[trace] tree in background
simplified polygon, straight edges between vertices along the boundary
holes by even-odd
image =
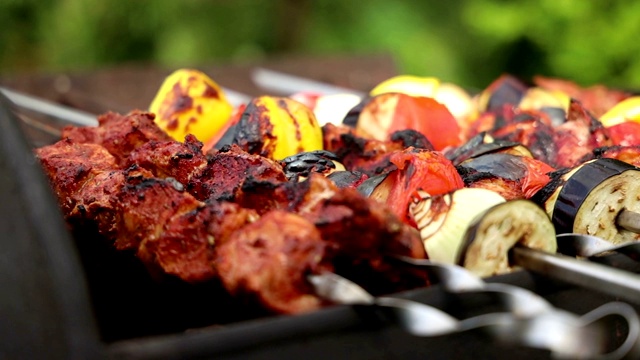
[[[286,54],[309,54],[316,55],[385,52],[393,54],[401,71],[406,73],[435,76],[470,87],[483,87],[505,71],[525,78],[537,74],[568,78],[584,84],[601,83],[629,88],[640,88],[640,63],[635,58],[640,49],[636,36],[640,31],[640,22],[635,18],[640,11],[640,1],[597,2],[576,0],[455,0],[449,1],[427,0],[394,1],[372,0],[366,2],[342,0],[138,0],[130,1],[108,0],[0,0],[0,20],[4,27],[0,35],[0,65],[3,71],[48,71],[88,69],[128,62],[148,62],[170,67],[217,62],[244,61]]]

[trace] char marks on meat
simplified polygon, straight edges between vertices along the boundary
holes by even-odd
[[[76,143],[92,143],[101,145],[116,158],[118,165],[125,166],[127,163],[129,155],[132,151],[152,140],[161,141],[169,141],[172,139],[154,123],[155,115],[145,112],[135,111],[125,115],[110,112],[98,117],[99,127],[73,127],[69,126],[62,130],[62,138],[67,138]]]
[[[315,310],[321,306],[322,302],[314,293],[305,276],[309,274],[332,270],[332,266],[324,261],[327,244],[314,224],[297,214],[278,210],[274,210],[252,223],[243,227],[234,233],[233,240],[225,242],[217,248],[216,264],[223,284],[230,293],[259,303],[269,310],[282,313],[297,313]]]

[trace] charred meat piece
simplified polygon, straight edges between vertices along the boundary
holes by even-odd
[[[554,130],[549,119],[541,112],[528,111],[525,113],[516,113],[510,123],[503,126],[489,133],[497,140],[500,141],[508,141],[520,143],[529,149],[535,159],[542,161],[555,167],[557,155],[557,146],[554,140]]]
[[[599,148],[594,150],[594,156],[597,158],[610,158],[619,160],[635,166],[640,166],[640,146],[636,145],[634,146],[614,146]]]
[[[201,201],[210,200],[224,200],[233,201],[247,180],[272,183],[276,185],[287,180],[281,166],[277,162],[258,155],[251,155],[235,145],[223,147],[220,151],[213,150],[208,153],[208,164],[199,174],[192,176],[187,186],[188,191]]]
[[[361,172],[371,176],[387,172],[395,168],[389,161],[389,154],[396,150],[400,150],[402,147],[396,144],[372,139],[367,139],[356,134],[355,130],[342,126],[337,126],[332,124],[328,124],[323,127],[323,134],[325,149],[336,154],[338,158],[347,170]]]
[[[306,181],[307,191],[302,199],[293,210],[313,223],[319,229],[322,238],[330,244],[331,253],[329,257],[335,266],[338,273],[356,281],[372,293],[382,294],[425,285],[429,282],[423,273],[417,273],[405,268],[394,266],[389,257],[398,256],[406,256],[416,258],[424,258],[426,254],[418,233],[415,229],[405,224],[387,208],[379,205],[376,201],[367,198],[352,188],[339,189],[326,178],[314,174]]]
[[[115,246],[117,250],[137,249],[142,241],[146,239],[155,239],[163,233],[165,225],[171,218],[196,209],[204,205],[184,190],[183,185],[171,178],[166,179],[148,178],[141,176],[128,177],[124,187],[117,198],[120,214],[117,236]]]
[[[131,152],[128,161],[129,164],[135,164],[152,172],[155,177],[164,178],[170,177],[175,179],[183,184],[188,184],[191,178],[202,171],[207,165],[207,160],[205,156],[202,152],[202,145],[193,135],[188,135],[184,143],[176,141],[150,141]]]
[[[235,204],[226,202],[210,202],[205,206],[171,217],[160,235],[156,237],[146,237],[141,243],[137,253],[138,257],[145,263],[152,273],[169,274],[191,283],[207,281],[213,279],[217,276],[214,253],[217,246],[226,242],[236,230],[260,218],[255,211],[244,209]]]
[[[48,177],[64,213],[69,214],[76,205],[75,194],[89,180],[100,173],[117,169],[116,159],[102,146],[94,144],[77,144],[68,139],[64,139],[54,144],[37,149],[35,153]]]
[[[600,147],[612,145],[606,130],[599,121],[592,116],[582,105],[572,100],[567,116],[567,121],[555,128],[554,136],[554,140],[557,150],[557,154],[554,163],[556,167],[573,167],[587,160],[591,160],[593,150]]]
[[[328,244],[322,240],[319,230],[310,222],[297,214],[276,210],[263,216],[256,221],[235,231],[229,239],[218,246],[215,261],[222,284],[231,294],[257,303],[269,310],[280,313],[300,313],[317,309],[324,303],[314,293],[306,278],[308,274],[317,273],[327,270],[332,270],[331,266],[323,262]]]
[[[92,143],[101,145],[116,158],[117,162],[120,166],[125,166],[130,153],[137,148],[151,140],[162,141],[170,141],[172,139],[154,123],[155,116],[150,113],[135,111],[125,115],[110,112],[98,117],[99,127],[66,127],[62,133],[62,138],[69,138],[71,141],[79,143]]]
[[[76,205],[68,214],[68,219],[71,223],[91,226],[92,224],[96,226],[99,233],[109,239],[115,238],[117,231],[118,217],[119,219],[121,209],[116,200],[123,188],[126,180],[125,172],[121,170],[106,170],[98,173],[90,179],[86,181],[82,187],[70,197]]]

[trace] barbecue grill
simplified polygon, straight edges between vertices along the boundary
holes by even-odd
[[[292,316],[270,316],[236,302],[220,289],[168,281],[159,283],[150,278],[142,265],[131,256],[113,251],[94,233],[70,231],[66,226],[45,177],[30,151],[34,148],[57,140],[57,131],[66,124],[65,120],[42,115],[15,105],[0,94],[0,228],[3,235],[0,244],[1,261],[0,282],[4,287],[0,295],[3,343],[0,347],[0,358],[47,358],[188,359],[203,358],[234,359],[243,358],[268,359],[273,357],[319,359],[333,358],[366,359],[424,358],[441,359],[501,358],[506,354],[523,359],[542,359],[551,357],[550,351],[503,343],[478,330],[432,337],[410,336],[394,322],[380,315],[365,305],[338,305],[307,314]],[[605,290],[595,291],[523,270],[490,278],[485,282],[509,284],[538,293],[555,307],[580,315],[590,311],[605,303],[619,300]],[[430,287],[392,295],[430,305],[460,318],[470,317],[469,308],[477,314],[496,311],[495,299],[485,295],[454,297],[437,284]],[[629,329],[624,319],[614,317],[607,322],[606,346],[613,349],[624,341]],[[600,262],[634,273],[640,272],[640,264],[620,254],[598,258]],[[640,298],[631,306],[640,310]]]

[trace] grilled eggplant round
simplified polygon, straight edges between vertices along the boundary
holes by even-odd
[[[604,158],[588,162],[571,170],[562,176],[562,180],[549,185],[556,188],[543,190],[550,193],[544,204],[546,210],[553,222],[557,233],[569,233],[573,232],[597,236],[608,240],[614,243],[621,243],[640,239],[640,235],[633,231],[627,230],[618,224],[618,218],[622,212],[640,212],[640,169],[627,163],[614,159]]]
[[[493,206],[474,219],[465,233],[458,257],[457,263],[477,275],[484,277],[511,272],[513,267],[509,260],[509,250],[516,246],[523,246],[553,253],[557,250],[556,234],[552,223],[544,211],[536,204],[529,200],[513,200]]]

